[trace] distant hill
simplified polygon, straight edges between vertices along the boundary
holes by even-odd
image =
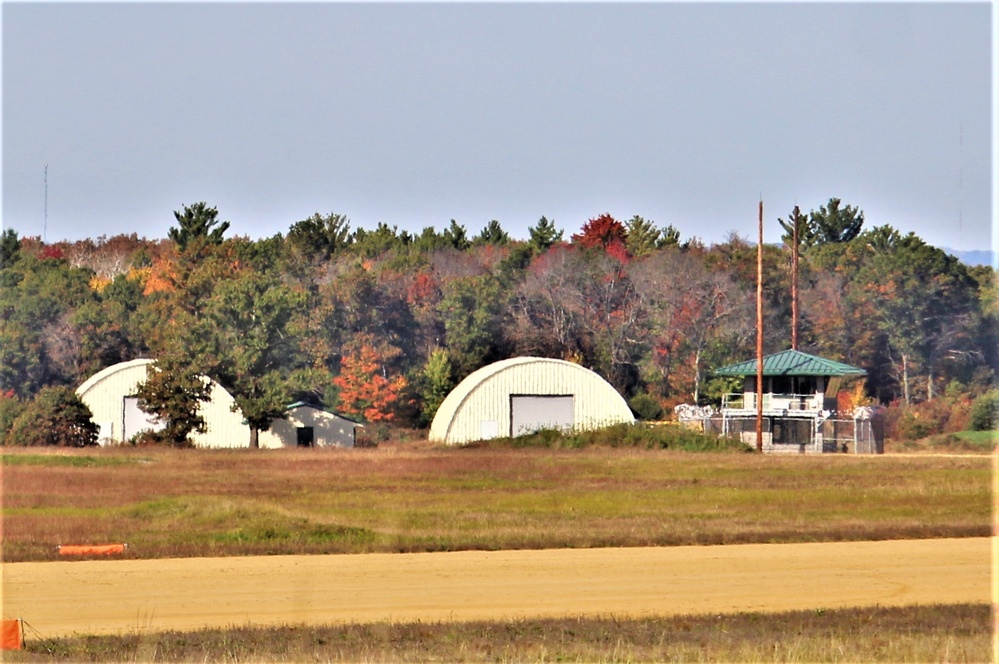
[[[948,248],[942,248],[945,252],[957,258],[968,266],[985,265],[993,266],[993,253],[989,250],[983,250],[963,251],[955,250]]]

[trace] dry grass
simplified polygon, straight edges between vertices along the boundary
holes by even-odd
[[[991,611],[987,604],[921,607],[802,611],[780,614],[750,614],[719,616],[686,616],[629,620],[580,618],[506,622],[379,624],[318,627],[238,628],[181,633],[80,638],[50,641],[28,640],[28,650],[4,655],[12,662],[68,661],[272,662],[283,661],[354,662],[539,662],[545,661],[658,662],[983,662],[991,660]]]
[[[669,451],[593,448],[578,450],[510,449],[440,449],[389,445],[378,449],[234,451],[121,449],[45,452],[12,450],[3,452],[3,561],[54,559],[56,544],[128,541],[128,556],[146,558],[187,556],[659,545],[850,540],[989,535],[991,511],[990,457],[780,457],[733,453],[700,454]]]

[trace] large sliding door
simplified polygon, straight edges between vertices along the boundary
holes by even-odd
[[[574,397],[570,395],[563,396],[559,395],[511,395],[511,436],[514,437],[542,429],[551,429],[568,430],[574,427]]]

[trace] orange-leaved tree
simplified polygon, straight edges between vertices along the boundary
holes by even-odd
[[[339,410],[346,414],[358,416],[369,422],[390,421],[394,416],[393,406],[408,383],[402,375],[389,375],[386,365],[399,355],[399,349],[384,343],[378,344],[371,334],[361,334],[351,343],[341,361],[340,374],[332,381],[339,389]]]

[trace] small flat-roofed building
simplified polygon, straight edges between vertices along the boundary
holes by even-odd
[[[356,429],[362,425],[354,421],[318,407],[298,401],[288,407],[285,419],[274,421],[268,431],[260,433],[261,446],[272,447],[354,447],[356,438]]]

